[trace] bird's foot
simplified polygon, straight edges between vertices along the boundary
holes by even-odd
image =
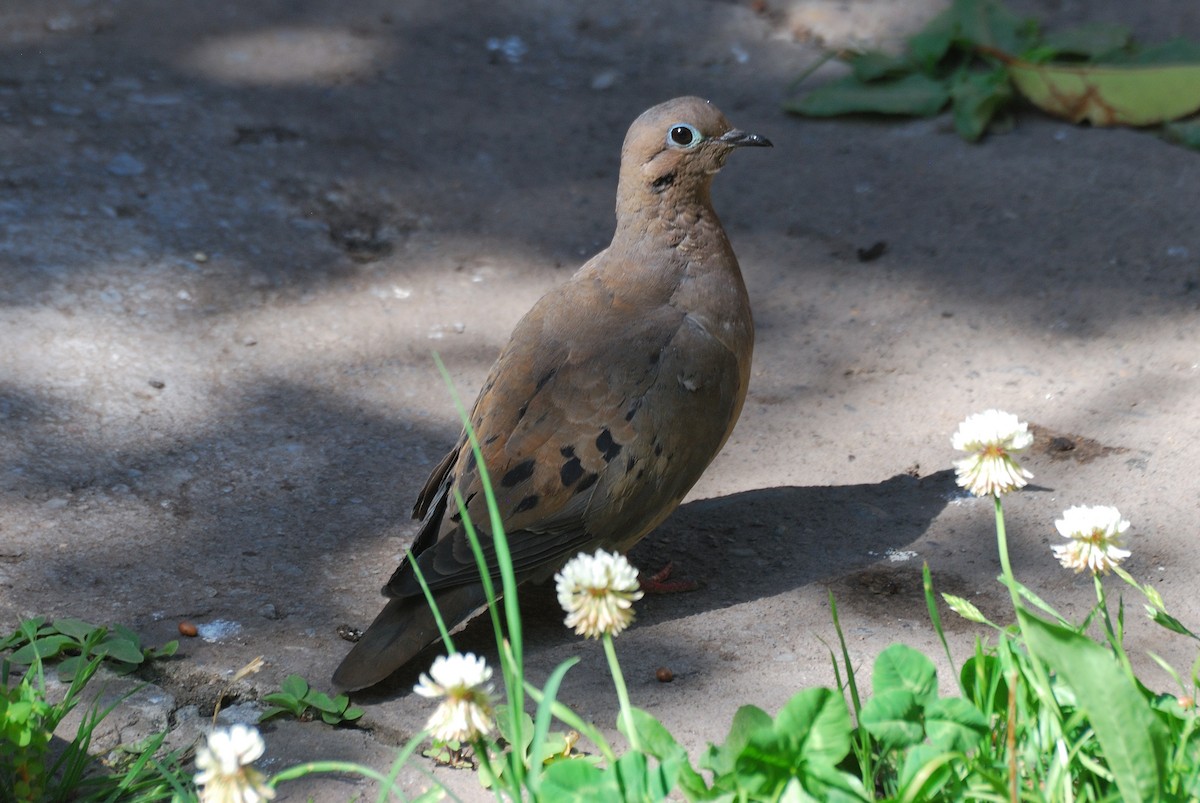
[[[640,586],[642,591],[648,594],[669,594],[696,591],[699,587],[699,583],[693,580],[670,580],[673,569],[673,562],[668,562],[662,569],[641,582]]]

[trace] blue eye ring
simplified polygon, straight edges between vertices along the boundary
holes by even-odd
[[[666,139],[668,147],[675,148],[689,149],[695,147],[704,140],[703,135],[694,126],[684,123],[676,123],[669,128]]]

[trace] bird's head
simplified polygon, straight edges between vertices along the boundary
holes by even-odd
[[[655,106],[642,113],[631,125],[624,142],[618,191],[618,217],[623,213],[622,204],[632,205],[635,209],[651,205],[656,197],[667,197],[681,201],[697,199],[706,202],[713,175],[720,170],[729,153],[736,148],[749,146],[770,147],[772,143],[764,137],[735,129],[714,105],[699,97],[680,97]]]

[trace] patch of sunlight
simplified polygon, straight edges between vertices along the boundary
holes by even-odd
[[[377,69],[388,55],[389,44],[382,39],[355,33],[345,28],[276,28],[211,37],[181,58],[183,68],[220,82],[241,85],[335,85],[358,79]]]

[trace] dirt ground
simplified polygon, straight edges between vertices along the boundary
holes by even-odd
[[[749,400],[733,438],[679,512],[632,553],[635,564],[653,571],[669,560],[701,590],[641,602],[636,625],[617,641],[634,703],[654,713],[696,757],[746,702],[773,711],[803,686],[832,683],[828,591],[833,590],[854,657],[864,666],[897,639],[940,656],[921,598],[920,565],[929,562],[938,586],[1005,620],[989,503],[955,492],[949,436],[966,415],[997,405],[1038,426],[1031,487],[1006,502],[1016,573],[1064,612],[1081,617],[1093,599],[1092,584],[1053,561],[1054,519],[1070,504],[1114,504],[1133,522],[1130,572],[1157,587],[1180,620],[1199,627],[1196,456],[1200,449],[1200,157],[1145,132],[1080,128],[1022,111],[1011,131],[969,146],[946,119],[811,121],[781,113],[785,85],[819,54],[816,43],[893,40],[930,14],[929,2],[753,4],[699,0],[562,4],[546,0],[446,3],[324,0],[163,4],[146,0],[6,0],[0,14],[0,627],[32,615],[128,624],[154,645],[175,637],[181,619],[202,628],[114,720],[110,745],[170,724],[180,745],[195,737],[233,672],[261,654],[267,667],[232,687],[226,716],[254,718],[257,698],[294,672],[323,687],[346,649],[338,625],[365,626],[382,605],[378,592],[416,528],[407,515],[423,479],[459,429],[431,356],[438,351],[469,398],[522,312],[609,240],[619,147],[629,122],[644,108],[681,93],[708,96],[741,128],[770,137],[776,148],[735,154],[715,185],[715,203],[739,255],[755,309],[758,343]],[[266,727],[268,773],[308,759],[350,759],[381,769],[428,715],[429,703],[409,693],[420,665],[377,692],[355,696],[367,712],[357,730],[288,722]],[[537,683],[563,658],[581,655],[560,696],[612,734],[617,705],[599,648],[565,630],[549,593],[526,596],[528,672]],[[1188,3],[1014,2],[1052,25],[1120,21],[1148,40],[1200,35],[1200,11]],[[1186,671],[1196,651],[1143,620],[1139,598],[1127,594],[1130,644],[1153,686],[1171,683],[1145,656],[1150,649]],[[372,783],[327,776],[283,787],[283,799],[374,797]],[[957,658],[984,631],[944,614]],[[470,773],[436,770],[466,800],[484,796]],[[402,774],[406,792],[427,786],[423,759]],[[462,645],[489,654],[487,627],[470,627]]]

